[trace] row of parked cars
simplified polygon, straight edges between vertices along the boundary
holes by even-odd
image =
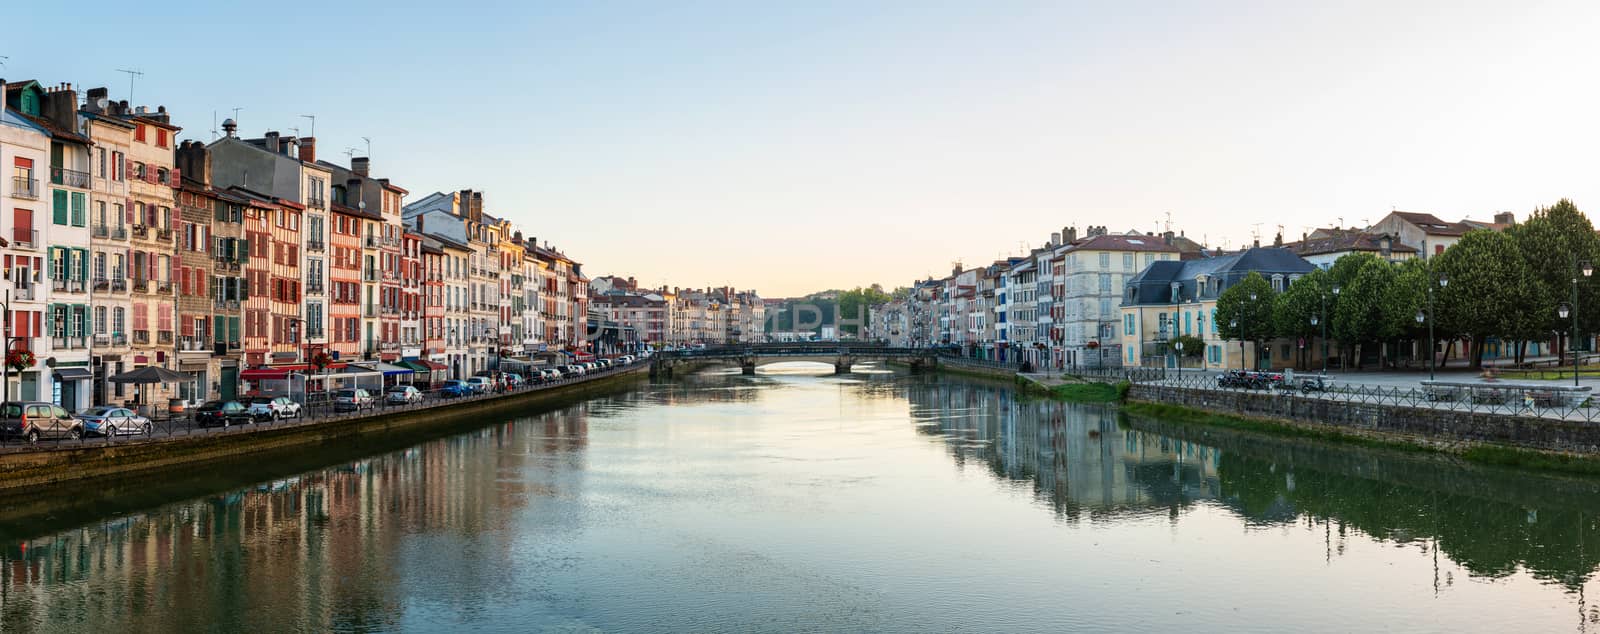
[[[36,442],[41,439],[78,438],[98,436],[148,435],[152,432],[152,422],[129,407],[99,406],[74,414],[53,403],[16,401],[0,403],[0,436]],[[463,380],[449,380],[439,389],[442,397],[459,397],[513,389],[529,383],[541,384],[635,363],[635,356],[624,356],[539,370],[525,378],[517,373],[482,374]],[[204,427],[266,422],[304,417],[305,412],[302,404],[286,396],[255,396],[236,400],[211,400],[195,408],[192,415],[195,424]],[[335,412],[353,412],[375,409],[380,399],[388,405],[407,405],[424,401],[424,393],[412,385],[397,385],[385,389],[380,396],[362,388],[347,388],[334,391],[331,401]]]

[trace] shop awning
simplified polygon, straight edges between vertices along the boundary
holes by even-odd
[[[402,362],[398,365],[408,367],[417,372],[428,373],[432,369],[422,362],[417,360],[407,360]]]
[[[408,367],[382,362],[373,362],[364,364],[351,364],[358,367],[381,373],[385,376],[391,376],[403,374],[411,374],[415,371]]]
[[[92,380],[93,374],[89,369],[78,367],[60,367],[55,369],[54,374],[56,379],[65,381],[86,380]]]
[[[449,369],[448,365],[430,360],[419,360],[415,363],[420,363],[427,369],[433,371],[444,371]]]
[[[278,368],[256,368],[243,370],[238,374],[241,380],[255,381],[270,380],[279,380],[287,378],[290,370]]]

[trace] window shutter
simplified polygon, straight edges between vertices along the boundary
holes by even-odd
[[[125,208],[126,224],[135,224],[135,206],[133,198],[126,198],[124,210]]]
[[[135,165],[135,161],[130,158],[125,159],[124,181],[127,176],[136,174]]]
[[[177,168],[172,168],[169,173],[169,181],[171,186],[175,188],[181,187],[182,180],[181,179],[181,170]]]
[[[64,190],[52,190],[52,200],[53,222],[58,225],[66,225],[68,222],[68,193]]]
[[[249,277],[243,277],[239,279],[240,297],[240,301],[248,300],[249,296]]]

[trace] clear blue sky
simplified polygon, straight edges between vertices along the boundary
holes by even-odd
[[[892,286],[1037,244],[1067,223],[1153,230],[1171,213],[1175,230],[1236,246],[1260,232],[1375,220],[1392,208],[1487,219],[1495,210],[1525,211],[1566,195],[1583,207],[1600,204],[1595,151],[1600,135],[1600,41],[1590,30],[1600,16],[1597,3],[1453,3],[1351,2],[1328,8],[1281,2],[1053,3],[806,2],[503,4],[466,1],[403,7],[396,3],[168,3],[160,10],[119,4],[34,2],[9,7],[0,77],[110,87],[115,98],[127,98],[128,81],[118,68],[141,68],[134,101],[168,106],[188,137],[210,139],[213,121],[239,108],[243,134],[310,126],[299,114],[315,114],[321,155],[337,162],[371,136],[374,169],[416,194],[469,187],[484,190],[489,208],[584,261],[590,274],[631,273],[647,283],[753,286],[770,297],[877,282]]]

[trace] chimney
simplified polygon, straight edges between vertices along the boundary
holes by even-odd
[[[1163,240],[1165,245],[1170,246],[1173,244],[1174,237],[1175,235],[1173,231],[1167,230],[1162,235]]]
[[[177,165],[186,179],[197,182],[204,186],[210,186],[212,182],[212,163],[209,151],[202,142],[189,140],[182,143],[177,150],[176,161]]]
[[[472,190],[468,189],[463,189],[458,192],[456,204],[456,211],[458,216],[465,219],[470,217],[472,194]]]
[[[370,161],[370,157],[355,157],[351,159],[351,171],[356,174],[364,178],[369,176]]]
[[[1252,248],[1258,248],[1260,247],[1260,243],[1259,238],[1254,238]]]
[[[280,134],[276,131],[268,131],[265,135],[264,140],[267,151],[276,154],[280,153]]]
[[[1273,246],[1276,247],[1283,247],[1283,235],[1281,231],[1275,235]]]
[[[1385,235],[1379,239],[1380,252],[1384,258],[1389,258],[1392,254],[1392,237]]]
[[[108,99],[108,90],[109,89],[102,87],[88,89],[86,96],[87,103],[84,108],[86,111],[101,114],[107,114],[108,107],[104,109],[99,106],[99,101],[103,99],[108,100],[107,107],[111,105]]]
[[[77,122],[77,94],[70,84],[60,84],[55,87],[46,90],[41,104],[40,113],[44,118],[65,129],[75,131],[79,129]]]
[[[483,210],[483,199],[482,192],[478,191],[474,191],[472,194],[472,203],[473,219],[476,221],[481,221]]]
[[[1493,220],[1495,224],[1511,225],[1515,224],[1515,216],[1513,212],[1501,212],[1494,214]]]
[[[1062,234],[1059,232],[1053,232],[1051,235],[1051,241],[1050,246],[1054,247],[1062,245]]]
[[[229,118],[224,120],[221,124],[227,138],[232,138],[236,137],[237,129],[237,125],[234,119]]]
[[[299,158],[302,162],[309,163],[316,163],[316,139],[313,137],[303,137],[299,139]]]
[[[1062,232],[1064,243],[1069,244],[1076,242],[1077,235],[1077,231],[1075,227],[1064,227]]]

